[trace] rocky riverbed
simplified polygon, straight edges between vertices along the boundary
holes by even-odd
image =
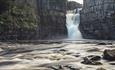
[[[0,70],[35,70],[115,70],[115,66],[114,68],[115,62],[113,61],[108,61],[105,59],[103,59],[104,50],[107,49],[115,49],[115,42],[113,41],[60,41],[56,42],[52,41],[53,42],[42,42],[41,44],[39,43],[20,43],[22,44],[16,43],[0,43]]]

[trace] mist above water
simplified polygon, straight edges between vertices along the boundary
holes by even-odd
[[[76,10],[72,11],[67,13],[66,18],[66,23],[68,24],[66,24],[68,31],[68,39],[71,40],[81,40],[82,38],[81,31],[80,33],[78,26],[79,28],[80,18],[80,11],[79,13],[80,9],[79,8],[76,14]]]

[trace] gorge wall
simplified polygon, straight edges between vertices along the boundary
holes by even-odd
[[[46,39],[61,38],[65,38],[67,36],[66,19],[66,4],[67,0],[7,0],[0,0],[0,8],[1,6],[0,15],[0,40],[33,40],[38,39],[36,40],[42,39]]]
[[[115,0],[84,0],[84,3],[83,8],[81,12],[81,20],[79,28],[84,38],[91,39],[115,39]]]
[[[63,38],[67,37],[67,33],[66,22],[66,6],[67,0],[38,0],[37,4],[38,2],[38,13],[39,11],[38,15],[40,16],[39,20],[40,18],[40,24],[38,24],[37,33],[37,39],[54,39]]]

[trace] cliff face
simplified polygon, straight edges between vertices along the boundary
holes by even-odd
[[[38,0],[38,8],[39,12],[38,15],[40,15],[40,24],[38,24],[37,34],[37,38],[40,39],[52,39],[61,38],[65,38],[67,35],[66,20],[66,2],[68,1],[64,0]]]
[[[66,21],[66,0],[11,0],[7,1],[1,0],[0,3],[0,4],[2,3],[4,4],[0,5],[2,9],[0,11],[0,40],[23,40],[40,39],[48,39],[59,38],[63,38],[67,36]]]
[[[115,39],[115,23],[113,19],[113,17],[115,13],[115,0],[84,0],[84,4],[83,8],[81,12],[81,20],[79,28],[84,38],[93,39]]]

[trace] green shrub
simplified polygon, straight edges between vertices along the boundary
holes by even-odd
[[[35,30],[37,27],[37,23],[36,19],[37,21],[33,8],[29,5],[25,5],[27,4],[20,6],[16,5],[14,1],[15,0],[0,0],[0,3],[3,2],[4,5],[0,4],[1,6],[1,7],[5,7],[5,9],[0,12],[1,13],[2,11],[2,14],[0,14],[0,30],[3,31],[5,30],[3,29],[9,29],[7,30],[16,28],[19,29],[20,29]]]

